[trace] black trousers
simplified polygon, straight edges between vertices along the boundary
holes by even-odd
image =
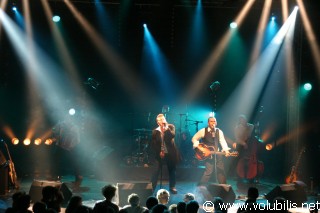
[[[216,182],[217,180],[219,184],[226,184],[226,177],[224,167],[224,163],[222,157],[222,156],[217,155],[215,160],[215,156],[211,156],[213,157],[206,160],[205,161],[205,170],[202,177],[200,181],[200,184],[206,184],[210,181],[209,180],[213,178]],[[216,175],[216,177],[211,176],[213,175]],[[215,168],[216,166],[216,170],[215,172]],[[216,165],[215,163],[216,160]]]
[[[155,165],[153,173],[151,177],[151,181],[153,189],[154,190],[155,190],[158,182],[159,176],[160,174],[160,181],[164,180],[163,179],[163,167],[166,163],[167,167],[169,176],[169,186],[170,188],[175,187],[176,183],[176,163],[168,157],[167,153],[164,158],[159,160],[156,160],[156,165]],[[161,176],[162,174],[162,178]]]
[[[77,179],[80,175],[80,167],[79,156],[77,147],[75,147],[71,150],[67,150],[62,148],[58,146],[55,147],[54,158],[56,159],[54,162],[54,170],[53,172],[55,176],[59,176],[67,174],[73,174],[75,177],[75,181],[77,181]]]

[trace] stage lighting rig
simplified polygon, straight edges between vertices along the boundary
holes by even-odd
[[[101,84],[93,78],[91,77],[89,77],[84,83],[84,84],[89,86],[96,90],[97,88],[98,90],[98,88]]]

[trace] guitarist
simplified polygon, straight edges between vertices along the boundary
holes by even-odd
[[[230,150],[224,137],[223,131],[217,128],[217,121],[215,117],[208,117],[208,126],[199,130],[192,138],[193,148],[197,151],[199,145],[200,139],[203,144],[209,146],[213,146],[216,151],[221,151],[225,152],[225,156],[229,156],[229,150]],[[198,185],[206,185],[211,177],[216,165],[216,173],[217,181],[221,184],[226,184],[226,177],[224,169],[224,165],[223,160],[221,155],[215,155],[205,160],[205,170],[203,175]]]

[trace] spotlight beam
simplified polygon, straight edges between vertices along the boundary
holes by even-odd
[[[251,65],[258,57],[261,49],[262,39],[263,41],[264,31],[265,29],[267,24],[268,16],[269,16],[272,2],[272,0],[266,0],[264,5],[258,28],[254,45],[254,47],[249,64]]]
[[[320,53],[319,44],[314,32],[312,28],[310,20],[308,16],[302,0],[296,0],[299,7],[300,12],[304,28],[305,28],[306,33],[309,44],[311,48],[312,54],[316,67],[319,81],[320,81],[320,62],[319,57],[320,59]]]
[[[49,110],[56,111],[58,106],[62,109],[66,108],[64,101],[68,99],[68,95],[74,96],[73,89],[68,83],[66,78],[63,73],[58,71],[62,69],[56,65],[40,48],[39,49],[33,41],[30,50],[30,38],[8,17],[4,11],[0,9],[0,20],[2,24],[8,35],[9,40],[12,44],[15,50],[23,65],[28,68],[29,75],[32,75],[34,81],[39,88],[41,98],[47,106]],[[60,120],[62,115],[53,116],[52,120]],[[50,96],[50,98],[46,97]]]
[[[70,82],[72,83],[78,94],[81,94],[83,90],[83,87],[81,87],[82,83],[79,76],[77,72],[77,68],[75,64],[72,59],[71,55],[60,31],[56,24],[55,24],[50,20],[53,15],[52,11],[49,5],[47,0],[41,0],[41,2],[45,12],[49,26],[53,34],[53,36],[54,40],[57,45],[59,53],[60,54],[58,54],[63,64],[63,65],[69,73],[72,80]]]
[[[156,41],[147,27],[145,27],[144,30],[144,41],[142,63],[145,68],[147,63],[148,65],[148,70],[153,70],[158,78],[159,83],[161,88],[161,90],[164,94],[167,100],[173,100],[175,91],[174,87],[175,83],[173,83],[173,81],[172,77],[170,73],[171,68],[170,68],[167,60],[163,54],[161,50]]]
[[[283,24],[285,21],[288,17],[288,4],[287,0],[281,0],[282,8],[282,10]]]
[[[286,35],[290,28],[294,26],[297,10],[294,10],[290,16],[267,47],[265,49],[255,63],[253,64],[244,78],[239,84],[231,96],[230,96],[221,110],[221,114],[228,114],[231,110],[236,114],[242,113],[247,115],[251,115],[254,109],[254,107],[257,103],[262,92],[264,86],[276,59],[277,55],[278,55]],[[232,115],[229,117],[230,121],[226,122],[231,124]],[[236,108],[233,106],[237,106]]]
[[[232,31],[228,30],[224,36],[222,38],[218,44],[218,45],[210,55],[200,70],[198,76],[197,74],[196,78],[189,87],[189,89],[186,94],[183,98],[182,102],[191,102],[197,95],[201,89],[203,84],[208,78],[209,76],[215,68],[225,49],[227,45],[230,40],[232,33]],[[247,14],[249,10],[252,6],[255,0],[249,0],[245,5],[235,20],[239,27],[242,23],[246,14]]]
[[[119,56],[115,54],[112,49],[103,39],[99,34],[85,18],[75,7],[69,0],[63,0],[72,13],[76,19],[80,24],[83,28],[88,37],[92,40],[89,41],[93,42],[103,58],[106,65],[111,66],[113,73],[119,80],[123,87],[127,90],[128,94],[131,94],[131,98],[136,99],[139,97],[141,98],[142,91],[147,91],[142,88],[142,84],[134,74],[133,72]]]
[[[5,10],[7,6],[8,0],[3,0],[2,2],[1,0],[0,8],[3,10]],[[1,39],[2,29],[2,25],[0,21],[0,37]]]

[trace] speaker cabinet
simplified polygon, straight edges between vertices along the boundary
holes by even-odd
[[[123,207],[123,206],[128,204],[128,196],[133,193],[137,194],[140,198],[141,205],[145,205],[146,204],[142,203],[146,201],[148,197],[152,195],[152,187],[151,183],[117,183],[117,188],[118,188],[115,202],[120,206]]]
[[[29,193],[30,196],[33,203],[38,202],[36,201],[41,201],[42,197],[42,189],[47,186],[52,186],[58,188],[62,193],[64,197],[63,205],[64,204],[68,203],[68,202],[72,196],[72,192],[71,191],[67,186],[66,184],[61,182],[55,181],[38,180],[34,180],[30,188]]]
[[[221,197],[225,203],[234,203],[236,196],[233,190],[231,185],[225,184],[209,184],[207,187],[207,189],[213,197]]]
[[[302,206],[302,203],[308,200],[307,199],[307,198],[305,190],[305,184],[302,184],[298,182],[296,183],[289,184],[285,184],[278,186],[277,186],[266,195],[266,199],[267,199],[269,203],[272,203],[275,198],[278,197],[282,197],[286,199],[292,203],[294,203],[298,206]]]

